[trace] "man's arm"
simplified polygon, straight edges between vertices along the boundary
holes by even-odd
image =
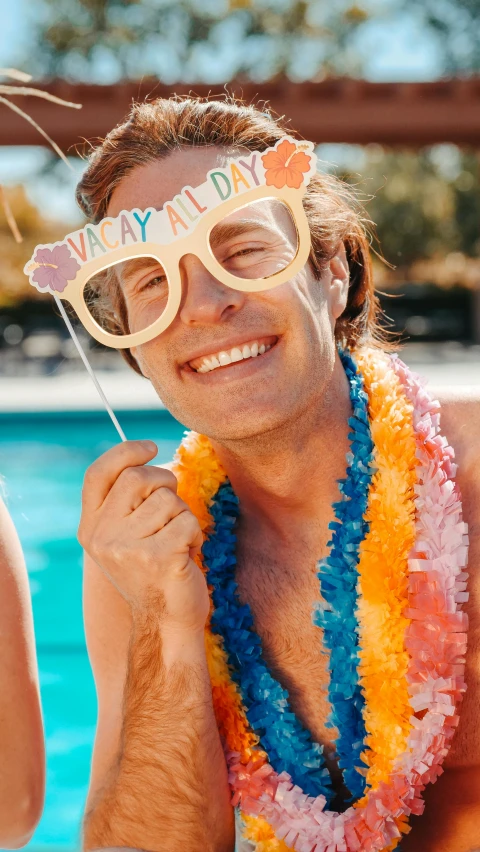
[[[169,580],[164,571],[179,557],[176,551],[168,558],[168,524],[164,523],[159,577],[147,576],[151,570],[139,551],[150,539],[139,532],[138,509],[142,501],[135,496],[130,503],[137,508],[137,527],[130,509],[119,525],[115,500],[103,500],[104,532],[108,527],[109,557],[100,555],[97,529],[96,558],[86,557],[84,595],[87,640],[97,687],[99,716],[92,768],[92,777],[84,830],[85,848],[130,847],[162,852],[209,852],[232,852],[234,845],[233,811],[230,802],[226,765],[214,716],[204,643],[204,619],[196,618],[195,597],[206,592],[205,582],[197,567],[193,576],[183,573]],[[160,529],[161,503],[172,505],[155,494],[150,512],[142,509],[141,523]],[[144,489],[144,508],[156,491],[163,490],[162,472],[150,467],[143,476],[161,480]],[[114,448],[125,464],[132,447]],[[116,494],[124,501],[127,488],[124,480]],[[96,536],[82,529],[84,546]],[[176,528],[173,540],[178,552],[180,526]]]
[[[0,628],[1,632],[0,683],[0,847],[5,848],[19,848],[28,842],[41,816],[44,798],[45,768],[44,741],[32,615],[27,573],[20,543],[13,524],[5,506],[0,497]]]
[[[213,714],[210,683],[206,664],[203,633],[184,638],[180,635],[165,637],[161,629],[161,607],[153,601],[151,608],[135,617],[129,648],[120,746],[104,785],[93,801],[86,819],[85,845],[87,849],[114,845],[136,846],[150,850],[210,850],[230,852],[232,845],[229,835],[224,840],[218,830],[223,820],[222,805],[228,804],[225,762]]]

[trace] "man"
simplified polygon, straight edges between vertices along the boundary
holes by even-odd
[[[333,754],[334,733],[328,726],[328,663],[310,614],[319,594],[316,564],[327,555],[339,479],[344,479],[351,405],[348,379],[336,350],[336,339],[359,347],[374,340],[376,312],[366,234],[348,191],[332,178],[313,179],[317,194],[305,201],[312,239],[311,259],[292,279],[268,291],[245,292],[220,282],[192,249],[180,258],[182,293],[177,315],[163,333],[126,353],[130,364],[149,379],[172,414],[190,428],[207,436],[240,502],[236,547],[238,595],[249,604],[270,672],[289,693],[291,708],[315,741],[324,744],[327,764],[339,800],[347,797]],[[162,852],[234,849],[234,824],[224,755],[214,713],[204,634],[209,608],[207,586],[195,559],[204,539],[197,519],[176,493],[177,481],[170,469],[144,466],[155,457],[156,447],[148,442],[128,442],[104,454],[86,473],[79,538],[85,549],[85,620],[88,646],[97,685],[99,713],[85,826],[85,848],[128,846]],[[285,134],[270,117],[239,104],[165,101],[134,107],[129,121],[115,130],[95,153],[77,192],[84,211],[96,222],[132,209],[160,208],[186,186],[198,186],[210,170],[222,167],[229,157],[273,147]],[[426,791],[427,811],[401,845],[408,852],[468,852],[480,843],[480,729],[477,722],[478,634],[476,563],[480,549],[479,512],[480,401],[449,398],[442,405],[442,424],[455,448],[471,537],[468,684],[460,725],[441,780]],[[161,286],[159,271],[151,286]]]

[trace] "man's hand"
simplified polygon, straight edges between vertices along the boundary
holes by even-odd
[[[133,614],[154,607],[162,613],[162,626],[166,629],[203,630],[209,609],[208,591],[204,576],[194,560],[202,545],[202,533],[197,520],[188,507],[176,494],[177,482],[173,472],[145,464],[156,456],[157,448],[152,441],[130,441],[116,446],[104,454],[90,466],[86,473],[82,495],[82,514],[78,532],[79,541],[131,606]]]
[[[95,749],[100,748],[104,732],[120,722],[102,778],[90,795],[84,828],[84,850],[112,847],[129,847],[160,852],[226,852],[234,849],[234,826],[225,759],[213,710],[212,692],[205,651],[204,630],[210,604],[205,579],[194,559],[203,541],[198,521],[176,494],[176,478],[169,470],[145,465],[155,456],[156,448],[152,442],[135,441],[116,446],[98,459],[86,472],[79,541],[107,578],[129,604],[131,615],[128,640],[128,654],[120,693],[115,693],[115,678],[110,667],[104,687],[96,672],[100,720]]]

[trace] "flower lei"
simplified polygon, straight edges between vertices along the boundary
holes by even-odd
[[[362,758],[367,768],[365,796],[341,814],[326,810],[326,795],[311,796],[294,784],[287,771],[275,772],[256,731],[252,728],[220,634],[214,632],[215,602],[205,636],[215,715],[225,747],[234,805],[240,809],[246,838],[256,843],[257,852],[355,852],[394,849],[408,828],[408,815],[423,812],[421,795],[426,784],[436,780],[459,718],[455,708],[465,689],[463,677],[467,616],[458,608],[466,599],[467,526],[462,521],[460,496],[454,481],[453,451],[439,434],[438,403],[432,402],[415,376],[397,359],[369,350],[355,354],[368,396],[375,465],[364,519],[368,528],[359,549],[357,618],[359,643],[357,676],[365,701],[363,716],[366,733]],[[213,531],[213,499],[227,478],[206,437],[191,433],[186,436],[176,456],[178,492],[198,518],[206,537]]]
[[[373,445],[368,416],[368,399],[363,387],[363,379],[348,353],[339,352],[349,383],[353,415],[349,418],[351,451],[347,456],[347,478],[338,484],[343,498],[333,506],[337,519],[329,524],[333,536],[327,545],[331,548],[328,557],[319,564],[318,576],[324,602],[316,603],[313,622],[323,629],[323,644],[330,650],[329,669],[331,674],[328,690],[328,695],[332,709],[326,725],[337,729],[336,747],[339,767],[344,770],[345,784],[355,798],[363,794],[365,783],[361,753],[366,733],[363,716],[364,699],[358,677],[359,655],[356,589],[358,580],[359,547],[368,532],[368,521],[365,516],[373,469]]]
[[[330,776],[323,760],[323,748],[313,742],[289,706],[288,694],[271,675],[263,659],[260,638],[255,632],[253,619],[249,606],[240,604],[235,581],[235,537],[233,531],[238,515],[238,501],[227,480],[219,489],[210,508],[214,527],[203,548],[203,558],[208,567],[207,580],[212,589],[213,610],[211,623],[213,631],[222,637],[234,680],[238,683],[249,724],[255,730],[273,768],[288,772],[294,782],[310,795],[324,794],[329,803],[333,796]],[[355,796],[363,793],[364,779],[355,771],[355,761],[361,765],[359,758],[365,733],[361,712],[363,701],[357,679],[358,654],[357,621],[355,617],[358,547],[365,535],[366,525],[363,519],[371,476],[370,465],[373,446],[368,422],[367,401],[362,379],[349,355],[340,353],[349,382],[353,416],[349,419],[351,450],[348,456],[347,478],[338,484],[343,499],[334,505],[337,520],[330,525],[333,531],[331,555],[321,564],[319,575],[325,604],[316,611],[315,623],[324,627],[324,643],[330,650],[330,698],[335,708],[331,724],[339,728],[337,748],[347,784]]]
[[[234,579],[236,561],[235,552],[236,537],[232,531],[238,516],[238,500],[228,481],[220,486],[210,509],[215,528],[203,547],[203,559],[208,568],[207,580],[212,589],[213,610],[211,624],[213,632],[222,637],[234,681],[238,684],[249,725],[258,733],[260,743],[273,767],[282,766],[301,787],[314,796],[322,794],[329,800],[332,795],[330,776],[323,762],[323,748],[312,741],[308,732],[301,724],[289,706],[288,694],[272,676],[263,660],[260,638],[254,631],[253,619],[249,606],[241,605],[236,592],[237,586]]]

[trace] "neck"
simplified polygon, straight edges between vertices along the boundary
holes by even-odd
[[[348,435],[348,419],[351,414],[349,384],[338,355],[331,376],[319,395],[313,394],[308,407],[295,419],[275,429],[248,439],[220,444],[211,442],[240,501],[243,530],[261,538],[273,533],[278,541],[288,540],[288,531],[294,529],[296,533],[305,524],[317,519],[323,505],[330,505],[338,490],[337,480],[345,475],[347,453],[349,448]]]

